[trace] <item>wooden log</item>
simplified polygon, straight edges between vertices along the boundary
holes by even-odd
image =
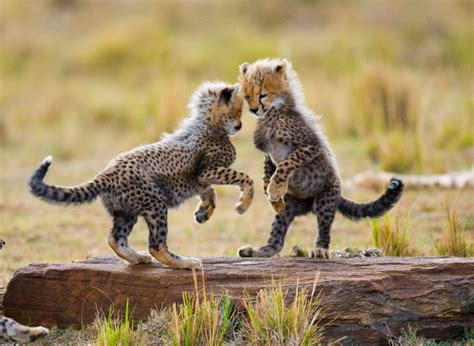
[[[262,288],[272,286],[272,280],[280,280],[290,292],[294,292],[296,285],[312,286],[315,276],[319,273],[318,287],[322,292],[322,313],[323,323],[328,323],[326,335],[328,341],[345,337],[344,343],[382,343],[389,335],[397,335],[401,328],[413,327],[419,330],[420,335],[441,340],[462,335],[465,328],[474,326],[474,258],[397,258],[389,257],[358,259],[337,259],[327,260],[300,258],[260,259],[248,259],[213,257],[203,258],[206,290],[217,295],[226,291],[237,304],[241,303],[246,290],[252,297]],[[92,322],[98,310],[107,311],[112,304],[116,308],[123,308],[128,297],[135,321],[147,318],[151,309],[181,301],[183,292],[193,292],[194,286],[192,271],[169,269],[158,263],[131,266],[114,257],[102,256],[74,263],[32,264],[18,270],[8,285],[4,300],[5,315],[24,323],[63,327],[71,326],[78,327]]]

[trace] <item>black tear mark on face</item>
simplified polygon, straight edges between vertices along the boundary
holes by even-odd
[[[233,91],[233,89],[231,88],[225,87],[227,88],[222,89],[219,100],[224,103],[227,104],[229,103],[232,97]]]

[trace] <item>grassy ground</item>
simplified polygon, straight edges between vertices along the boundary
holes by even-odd
[[[203,79],[236,80],[239,63],[269,56],[284,56],[292,61],[302,80],[308,105],[319,114],[338,157],[343,179],[367,169],[380,168],[403,172],[439,172],[470,168],[474,157],[473,91],[474,31],[471,21],[474,8],[472,1],[384,1],[380,2],[278,1],[209,1],[183,2],[161,1],[105,1],[97,4],[87,1],[21,1],[5,0],[0,3],[1,53],[0,136],[1,154],[0,233],[8,243],[0,264],[0,284],[6,284],[16,268],[31,262],[46,261],[69,261],[109,252],[106,243],[110,222],[100,204],[68,208],[46,205],[28,194],[26,183],[32,171],[47,154],[54,154],[55,161],[47,178],[48,182],[67,185],[82,182],[104,167],[109,160],[121,151],[159,138],[162,132],[171,130],[186,113],[187,98]],[[232,210],[238,198],[238,190],[229,187],[219,188],[218,210],[207,224],[198,226],[193,221],[194,199],[170,213],[169,245],[172,250],[185,255],[235,255],[237,247],[247,243],[262,244],[267,238],[273,214],[258,185],[253,207],[241,217]],[[440,239],[447,222],[446,203],[457,212],[465,227],[468,244],[474,242],[474,205],[470,191],[408,191],[390,217],[408,220],[408,231],[414,255],[437,255],[434,240]],[[332,248],[372,246],[371,222],[353,223],[338,216],[332,230]],[[255,122],[246,112],[243,131],[234,139],[238,154],[236,168],[249,172],[257,181],[262,173],[262,155],[253,148],[251,135]],[[296,244],[310,248],[316,237],[315,218],[308,216],[296,219],[288,236],[284,253]],[[138,249],[147,249],[147,232],[143,223],[139,223],[132,234],[131,242]],[[346,196],[358,201],[368,201],[378,193],[364,190],[343,191]]]

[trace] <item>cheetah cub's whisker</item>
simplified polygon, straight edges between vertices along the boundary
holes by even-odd
[[[257,148],[265,153],[263,185],[270,203],[276,214],[269,239],[266,245],[259,248],[245,246],[239,249],[239,256],[244,257],[271,257],[280,252],[283,247],[285,235],[289,226],[295,217],[311,212],[317,216],[319,235],[311,256],[319,258],[329,258],[330,230],[337,210],[348,218],[357,220],[367,217],[378,217],[390,210],[401,197],[404,185],[400,180],[393,178],[388,185],[387,190],[375,201],[368,203],[356,203],[348,200],[341,196],[340,185],[340,178],[335,157],[327,140],[314,115],[305,105],[301,86],[294,70],[289,62],[283,59],[262,59],[251,64],[245,63],[240,66],[239,82],[250,111],[258,118],[253,140]]]
[[[62,187],[44,184],[43,180],[52,161],[52,157],[47,157],[34,173],[29,183],[31,193],[47,202],[59,204],[78,204],[91,202],[99,196],[105,208],[113,219],[113,226],[107,243],[117,256],[133,264],[148,263],[152,262],[152,256],[165,265],[181,269],[193,269],[202,267],[201,260],[197,258],[179,256],[170,252],[167,245],[168,224],[167,219],[168,209],[176,207],[186,200],[194,196],[199,196],[200,202],[195,212],[195,222],[204,223],[213,215],[216,204],[216,194],[211,185],[237,185],[241,191],[239,202],[236,207],[237,212],[241,214],[247,210],[252,202],[254,189],[252,180],[249,175],[230,168],[236,157],[235,149],[229,138],[237,133],[241,128],[241,120],[243,99],[239,94],[239,84],[232,85],[221,82],[208,82],[201,85],[194,93],[189,104],[190,114],[174,133],[165,135],[158,142],[142,146],[121,154],[111,161],[108,166],[91,180],[81,185],[70,187]],[[128,245],[128,237],[139,216],[145,218],[149,231],[149,255],[137,252]]]

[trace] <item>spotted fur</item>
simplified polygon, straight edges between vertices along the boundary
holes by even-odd
[[[341,196],[339,172],[334,155],[329,144],[313,114],[304,104],[302,89],[296,74],[288,61],[279,59],[270,60],[266,59],[257,61],[252,64],[243,63],[240,68],[239,80],[242,92],[249,106],[250,111],[255,114],[258,120],[254,135],[254,142],[257,148],[265,153],[263,187],[276,213],[267,245],[257,249],[247,245],[238,251],[241,257],[270,257],[281,251],[286,233],[289,226],[295,217],[311,212],[317,216],[319,235],[312,256],[329,258],[330,229],[337,211],[350,218],[356,220],[367,217],[375,217],[385,214],[399,199],[403,190],[403,183],[397,179],[392,179],[385,193],[374,202],[361,204],[350,201]]]
[[[0,316],[0,343],[3,341],[25,343],[32,342],[36,340],[41,337],[45,336],[50,332],[47,328],[39,326],[40,327],[29,327],[22,325],[10,318],[2,316]],[[3,238],[0,237],[0,251],[4,249],[6,243]]]
[[[109,238],[109,245],[118,256],[133,264],[146,263],[152,261],[149,255],[136,252],[128,244],[128,237],[139,216],[144,217],[149,229],[149,253],[161,262],[171,267],[191,269],[201,267],[201,261],[196,258],[188,258],[168,252],[167,241],[168,226],[167,217],[168,209],[179,206],[182,202],[194,196],[199,196],[201,200],[195,213],[195,220],[200,223],[206,222],[214,212],[217,197],[211,185],[238,185],[241,191],[240,200],[236,207],[237,212],[244,213],[250,205],[253,197],[253,182],[249,175],[230,168],[236,157],[235,149],[228,137],[240,131],[243,100],[239,94],[238,86],[217,82],[203,84],[192,96],[189,106],[191,114],[174,133],[165,135],[159,142],[142,146],[122,154],[115,158],[108,167],[89,182],[75,187],[61,187],[44,184],[43,179],[51,162],[51,158],[46,158],[30,179],[30,191],[36,196],[49,202],[66,204],[90,202],[99,196],[113,220],[113,226]]]
[[[22,325],[10,318],[0,316],[0,342],[3,340],[12,342],[27,343],[32,342],[42,337],[46,336],[49,332],[48,328],[42,327],[30,327]]]

